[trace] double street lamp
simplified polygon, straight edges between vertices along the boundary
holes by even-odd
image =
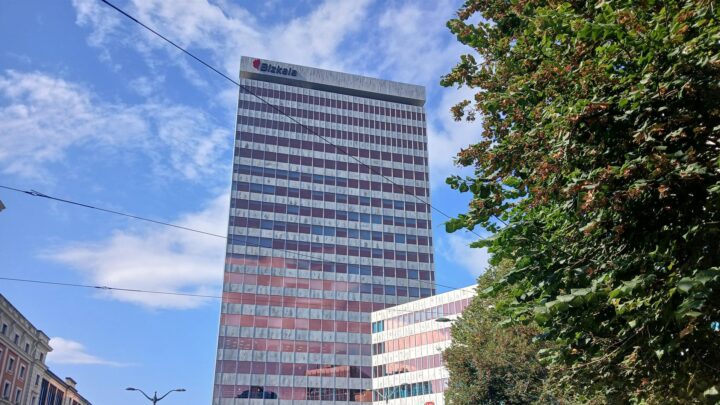
[[[151,401],[154,405],[161,400],[171,393],[174,392],[183,392],[187,391],[183,388],[175,389],[169,391],[163,395],[159,397],[157,395],[157,391],[154,392],[154,396],[152,397],[148,396],[145,392],[139,389],[131,387],[129,387],[125,390],[132,391],[138,391],[144,395],[147,399]]]

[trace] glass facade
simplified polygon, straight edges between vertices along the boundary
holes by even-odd
[[[318,401],[353,402],[372,402],[372,370],[371,312],[435,294],[423,88],[329,71],[242,57],[239,98],[227,250],[213,404],[246,404],[248,399],[275,403],[302,404]],[[261,70],[261,66],[277,67],[276,73]],[[268,101],[272,106],[259,100],[256,95]]]
[[[372,349],[373,401],[377,404],[397,405],[426,404],[444,405],[443,393],[447,385],[449,374],[443,363],[442,353],[451,343],[451,324],[473,300],[476,286],[471,286],[374,312],[371,317]]]

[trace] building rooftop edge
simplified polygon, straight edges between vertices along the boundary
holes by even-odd
[[[28,329],[30,329],[31,334],[40,334],[45,337],[49,340],[46,334],[39,329],[28,319],[2,294],[0,294],[0,303],[8,307],[15,312],[15,316],[23,322]]]
[[[389,96],[388,101],[398,102],[420,106],[424,105],[426,98],[425,86],[380,79],[356,74],[341,72],[247,56],[241,56],[240,73],[241,77],[256,78],[260,77],[286,84],[291,84],[321,90],[337,91],[332,88],[340,88],[351,89],[361,93]],[[367,95],[357,94],[358,95],[368,97]]]
[[[386,308],[381,310],[375,311],[371,313],[371,321],[386,319],[398,315],[399,312],[404,311],[408,313],[418,310],[417,306],[421,306],[426,302],[430,302],[440,300],[449,296],[463,292],[467,292],[467,298],[473,297],[476,293],[477,284],[473,284],[468,286],[423,298]]]

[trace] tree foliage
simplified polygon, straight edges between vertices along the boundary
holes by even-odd
[[[465,55],[441,83],[447,86],[467,86],[477,89],[474,99],[462,102],[452,109],[457,119],[482,119],[482,139],[458,153],[457,163],[476,168],[473,178],[449,177],[450,186],[473,195],[468,212],[446,223],[448,231],[481,226],[495,233],[492,239],[475,244],[489,247],[495,263],[503,259],[512,260],[514,269],[502,283],[527,287],[517,294],[512,320],[535,321],[558,346],[540,353],[561,387],[583,401],[593,398],[605,403],[684,403],[716,400],[720,384],[720,335],[710,325],[720,319],[720,6],[714,1],[619,1],[468,0],[448,26],[458,39],[478,53]]]
[[[508,273],[511,269],[512,262],[505,262],[492,268],[479,278],[478,289],[479,293],[457,321],[452,326],[453,343],[443,354],[450,376],[449,385],[445,393],[446,402],[450,405],[515,404],[530,404],[538,402],[542,398],[543,386],[547,371],[537,358],[538,351],[547,345],[533,341],[540,332],[538,327],[531,325],[513,324],[505,325],[503,319],[507,314],[514,299],[510,290],[505,290],[486,295],[481,292],[491,286]]]

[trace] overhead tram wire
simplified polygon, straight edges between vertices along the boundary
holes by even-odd
[[[406,195],[410,195],[419,201],[428,206],[433,210],[449,219],[453,219],[453,217],[431,204],[426,200],[408,191],[404,185],[395,183],[393,180],[383,174],[372,166],[367,164],[360,159],[350,154],[346,148],[337,145],[318,133],[312,128],[296,119],[277,106],[271,103],[239,82],[233,79],[202,59],[158,32],[128,13],[107,0],[99,0],[108,6],[152,33],[174,47],[240,88],[244,91],[253,96],[268,106],[279,114],[284,116],[293,122],[306,130],[359,164],[367,168],[373,173],[381,177],[391,184],[401,188]],[[481,239],[483,237],[471,229],[466,230],[472,233]]]
[[[61,287],[92,289],[96,290],[126,292],[144,294],[164,295],[173,296],[179,296],[196,298],[215,299],[221,300],[223,296],[180,292],[138,289],[136,288],[128,288],[75,283],[33,279],[20,278],[0,276],[0,280],[5,281],[33,284],[47,285]],[[377,311],[388,311],[404,313],[411,313],[416,311],[408,310],[403,310],[392,307],[388,307]]]
[[[56,197],[33,190],[24,190],[0,184],[0,188],[28,195],[47,199],[94,210],[138,220],[182,230],[219,238],[226,240],[231,239],[226,236],[210,232],[182,226],[167,222],[152,219],[114,210],[107,209],[66,199]],[[277,249],[283,251],[285,255],[289,254],[313,260],[323,260],[313,255],[282,249]],[[458,289],[461,287],[454,287],[437,283],[432,280],[419,280],[414,280],[420,284],[429,284],[432,286],[437,286],[452,289]],[[254,244],[246,240],[244,243],[248,246],[262,248],[261,244]],[[289,259],[286,255],[285,259]]]
[[[227,239],[227,237],[222,235],[195,229],[161,221],[138,216],[122,212],[99,207],[51,196],[34,190],[23,190],[3,185],[0,185],[1,188],[37,197],[40,197],[65,203],[91,209],[112,214],[161,225],[197,233],[220,238]]]
[[[219,299],[223,298],[220,296],[199,294],[178,292],[137,289],[132,288],[128,288],[94,285],[73,283],[31,279],[17,278],[0,276],[0,280],[7,281],[28,283],[49,285],[67,287],[94,289],[108,291],[116,291],[138,293],[163,295],[182,296],[200,298]]]

